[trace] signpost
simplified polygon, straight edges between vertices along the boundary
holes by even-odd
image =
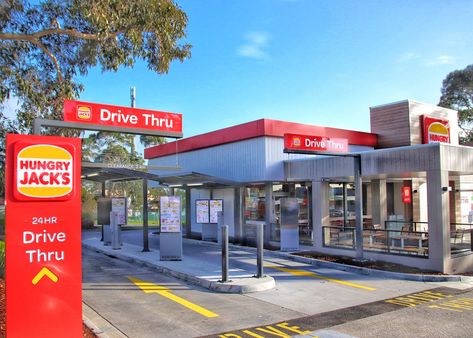
[[[81,139],[46,136],[13,135],[8,133],[6,155],[6,261],[7,337],[82,337],[81,263],[81,196],[80,177]]]
[[[210,218],[209,209],[209,200],[196,200],[196,223],[200,223],[202,224],[209,223]]]
[[[69,100],[64,101],[64,122],[83,124],[94,130],[96,126],[112,128],[120,128],[120,131],[124,132],[148,134],[149,131],[158,132],[161,136],[178,137],[182,137],[182,114],[127,107]]]
[[[450,143],[450,128],[449,121],[444,119],[436,118],[425,115],[421,115],[423,130],[423,144],[438,143]]]
[[[160,240],[160,260],[182,260],[182,242],[181,209],[181,201],[180,196],[160,196],[160,223],[161,227]]]
[[[211,199],[209,202],[209,215],[210,215],[209,219],[209,223],[218,223],[218,218],[219,220],[218,214],[219,212],[223,212],[223,200],[221,199]]]
[[[331,153],[348,153],[348,140],[346,139],[317,136],[302,135],[296,134],[284,134],[284,149],[293,153],[302,153],[306,154],[309,153],[324,152],[325,155],[329,155]]]
[[[125,197],[113,197],[111,200],[111,210],[117,212],[118,220],[118,224],[121,225],[126,225],[127,223],[127,219],[128,207],[127,198]]]

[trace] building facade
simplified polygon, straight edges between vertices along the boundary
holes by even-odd
[[[183,170],[175,173],[155,172],[167,183],[171,182],[187,191],[187,225],[187,235],[215,240],[218,232],[217,223],[198,223],[198,201],[215,199],[223,202],[223,214],[219,222],[229,225],[230,236],[234,241],[248,243],[254,241],[256,224],[264,224],[266,244],[285,250],[294,239],[302,246],[322,253],[358,257],[392,262],[448,273],[473,270],[473,256],[471,252],[471,224],[473,211],[473,148],[458,145],[457,112],[451,110],[410,100],[370,108],[371,133],[262,119],[146,149],[145,154],[151,165],[168,166],[179,164]],[[349,153],[357,155],[361,162],[362,187],[357,193],[354,171],[356,159],[351,156],[331,156],[285,153],[283,137],[287,133],[346,139]],[[288,225],[288,201],[294,205],[296,231]],[[357,228],[357,209],[363,213]]]

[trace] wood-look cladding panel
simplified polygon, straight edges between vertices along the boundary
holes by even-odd
[[[370,108],[371,133],[378,134],[378,149],[404,146],[410,145],[410,140],[409,109],[409,101],[404,101],[399,103],[388,105]]]

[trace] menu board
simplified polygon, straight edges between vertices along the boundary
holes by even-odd
[[[221,199],[212,200],[214,199],[210,200],[210,218],[209,223],[218,223],[218,212],[223,211],[223,200]]]
[[[127,224],[127,207],[126,198],[122,197],[118,197],[120,198],[112,198],[111,202],[112,206],[112,211],[113,211],[117,212],[118,216],[118,224],[123,225]]]
[[[160,196],[160,214],[161,228],[161,232],[181,232],[181,201],[180,196]]]
[[[218,212],[223,211],[223,199],[210,199],[212,200],[204,199],[200,199],[196,201],[196,223],[218,223]]]
[[[196,200],[196,223],[209,223],[209,200]]]

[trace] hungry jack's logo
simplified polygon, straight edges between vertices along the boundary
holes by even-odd
[[[37,144],[20,148],[15,157],[15,179],[16,187],[14,190],[14,194],[17,199],[24,200],[48,199],[53,200],[66,200],[73,197],[73,169],[74,165],[73,152],[65,147],[46,144]]]
[[[449,121],[447,120],[440,119],[427,116],[423,116],[424,136],[423,143],[450,143],[450,132]]]
[[[80,120],[91,120],[92,116],[92,111],[90,107],[88,106],[83,106],[79,105],[77,108],[77,118]]]
[[[435,122],[431,124],[430,125],[428,129],[428,142],[431,143],[439,142],[446,143],[450,143],[449,136],[449,131],[448,127],[443,124],[439,122]]]
[[[301,141],[300,137],[295,137],[297,136],[293,137],[293,146],[298,147],[302,146],[301,145]]]

